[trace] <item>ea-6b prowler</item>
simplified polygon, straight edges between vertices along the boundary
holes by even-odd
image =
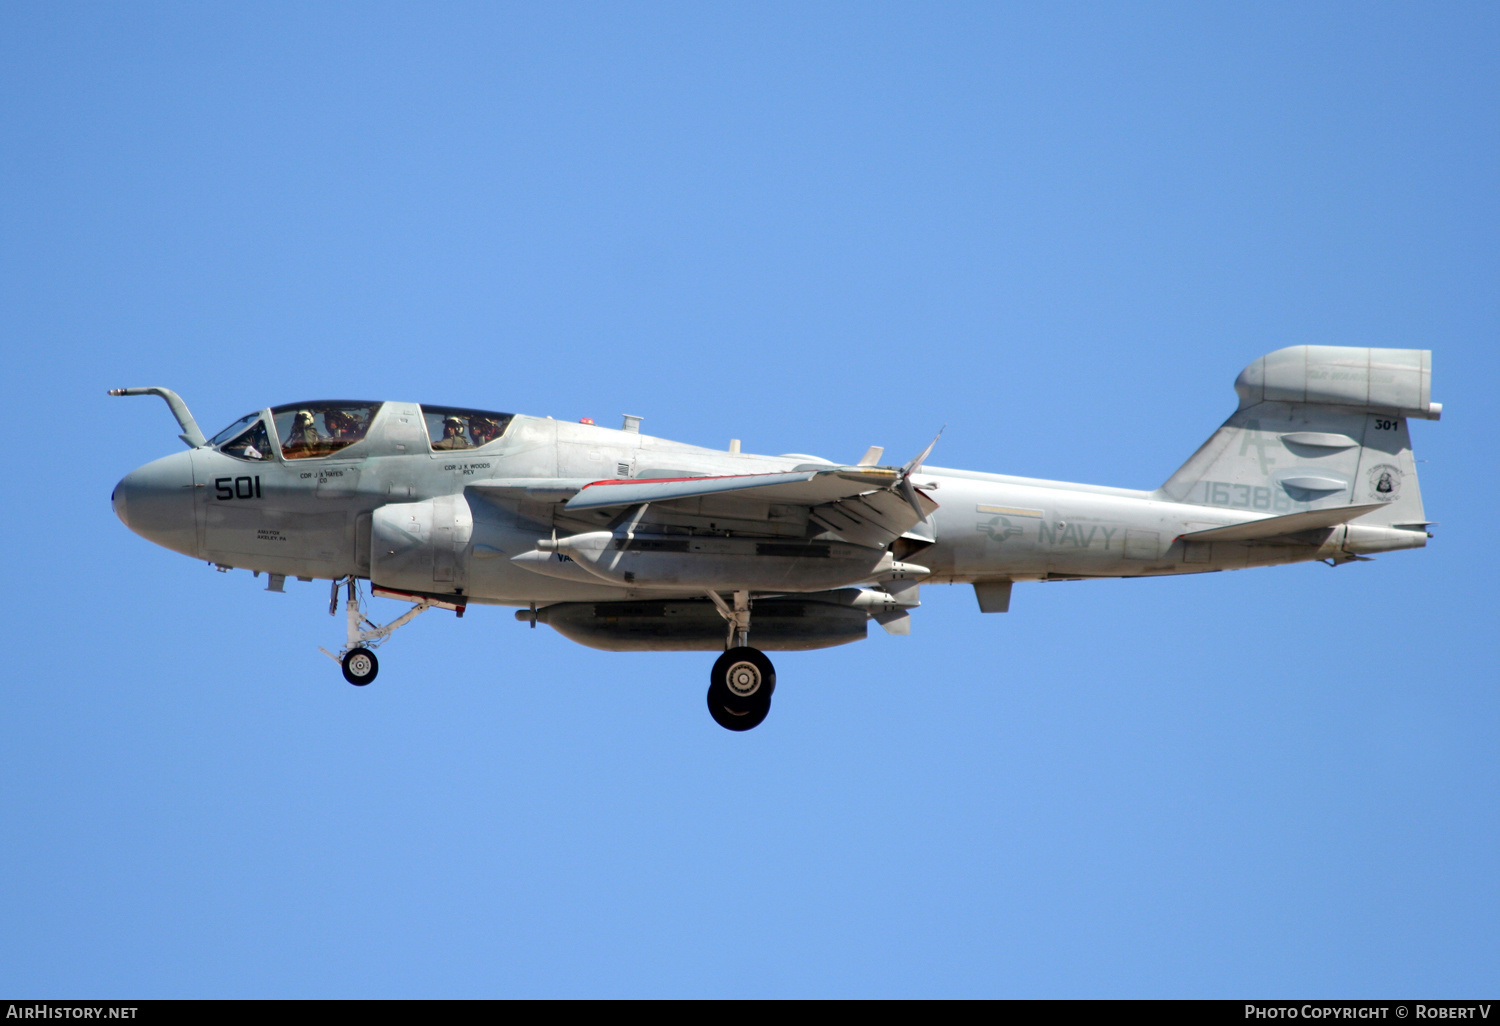
[[[178,396],[166,388],[119,389],[114,395],[156,394],[167,401],[190,448],[127,474],[112,493],[115,512],[131,530],[165,547],[217,565],[269,574],[269,590],[280,591],[287,577],[332,580],[331,614],[345,592],[348,638],[336,657],[348,682],[363,686],[377,677],[375,647],[409,619],[433,606],[462,614],[470,603],[518,606],[517,619],[548,625],[574,641],[608,650],[723,650],[711,672],[707,703],[714,720],[732,731],[757,726],[768,713],[777,677],[764,651],[828,647],[864,639],[871,618],[892,634],[907,634],[922,583],[972,583],[982,612],[1006,612],[1014,582],[1184,574],[1317,560],[1336,565],[1380,552],[1423,547],[1429,537],[1409,441],[1408,418],[1439,420],[1442,407],[1430,401],[1429,351],[1297,346],[1256,359],[1236,380],[1239,408],[1159,489],[1141,491],[924,466],[932,446],[904,465],[883,465],[879,446],[851,465],[804,455],[765,456],[697,447],[641,434],[637,417],[627,416],[622,430],[489,411],[395,401],[315,401],[254,411],[207,440]],[[383,627],[366,618],[360,582],[374,595],[411,601],[412,609]]]

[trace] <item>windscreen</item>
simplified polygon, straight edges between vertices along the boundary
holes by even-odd
[[[317,401],[276,407],[272,411],[284,458],[289,460],[325,457],[357,442],[364,438],[375,415],[382,404],[374,402],[348,401]]]
[[[209,445],[218,446],[242,433],[247,427],[260,419],[260,412],[258,411],[243,416],[214,436],[209,441]]]
[[[209,444],[215,446],[223,453],[241,459],[257,461],[271,460],[274,456],[265,424],[258,412],[241,418],[212,438]]]

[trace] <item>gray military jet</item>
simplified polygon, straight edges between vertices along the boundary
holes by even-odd
[[[1168,575],[1318,560],[1334,565],[1425,545],[1428,534],[1409,438],[1408,418],[1439,420],[1441,405],[1430,402],[1429,351],[1300,346],[1277,350],[1249,365],[1235,382],[1240,407],[1160,488],[1142,491],[924,466],[932,445],[903,465],[883,465],[879,446],[851,465],[805,455],[766,456],[702,448],[644,435],[631,415],[620,430],[483,410],[391,401],[315,401],[257,410],[206,439],[179,396],[164,387],[117,389],[111,395],[155,394],[167,400],[189,448],[128,473],[113,491],[113,509],[132,532],[225,570],[241,568],[268,575],[268,590],[281,591],[286,577],[332,580],[331,615],[344,594],[348,636],[336,659],[349,683],[366,686],[378,673],[374,649],[415,616],[434,607],[462,614],[470,604],[517,606],[519,620],[548,625],[574,641],[608,650],[722,650],[710,674],[708,710],[728,730],[749,730],[765,719],[777,680],[766,650],[806,650],[861,640],[871,619],[890,633],[907,634],[922,583],[971,583],[983,613],[1006,612],[1014,582]],[[409,600],[412,608],[382,627],[367,619],[361,581],[372,596]]]

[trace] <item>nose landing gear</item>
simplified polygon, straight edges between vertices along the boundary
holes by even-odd
[[[373,623],[365,616],[356,579],[349,577],[345,582],[333,581],[329,612],[333,616],[337,611],[339,585],[346,582],[346,595],[347,631],[346,644],[337,655],[320,646],[320,651],[340,664],[345,681],[356,686],[364,686],[374,681],[378,673],[379,663],[373,651],[397,629],[406,624],[433,604],[426,600],[419,601],[403,615],[383,627]]]
[[[747,731],[759,725],[768,715],[776,682],[774,666],[764,653],[749,646],[750,604],[748,591],[736,591],[732,608],[717,593],[709,592],[709,596],[728,625],[727,649],[716,661],[711,671],[707,702],[711,716],[721,727],[738,732]]]

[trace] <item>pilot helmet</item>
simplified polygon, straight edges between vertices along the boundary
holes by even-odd
[[[315,426],[314,416],[310,410],[298,410],[294,417],[294,422],[297,427],[302,428],[310,428]]]
[[[457,416],[453,415],[445,417],[443,423],[445,428],[451,426],[456,427],[460,430],[464,429],[465,425],[463,420]]]

